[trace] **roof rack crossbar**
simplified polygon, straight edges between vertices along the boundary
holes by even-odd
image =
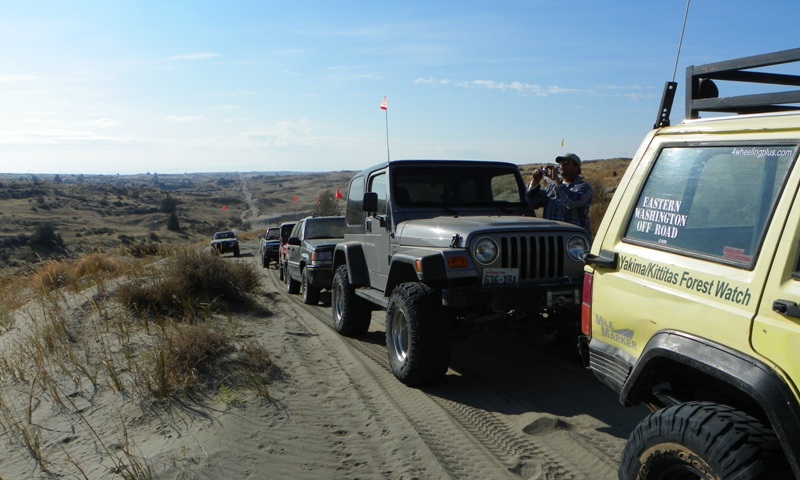
[[[720,80],[736,82],[765,84],[780,86],[800,86],[800,75],[793,75],[747,71],[746,69],[800,62],[800,48],[702,65],[686,67],[686,118],[691,119],[700,118],[700,112],[753,113],[795,110],[800,109],[800,90],[796,90],[750,95],[718,97],[718,91],[712,80]]]

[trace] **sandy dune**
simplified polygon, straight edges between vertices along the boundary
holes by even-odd
[[[104,448],[133,450],[157,479],[543,479],[616,479],[617,458],[630,431],[646,412],[621,407],[611,391],[594,379],[580,364],[573,351],[541,345],[535,337],[505,331],[471,337],[456,344],[449,374],[441,384],[421,390],[406,388],[393,377],[387,365],[381,312],[375,312],[369,334],[358,341],[341,337],[331,327],[329,305],[308,306],[284,291],[275,269],[261,269],[266,287],[260,298],[271,315],[236,318],[242,336],[251,336],[267,347],[277,367],[268,400],[243,395],[242,401],[225,403],[212,399],[190,399],[180,404],[142,406],[111,390],[71,397],[74,406],[97,430],[91,433],[73,412],[41,408],[35,411],[35,422],[42,426],[44,446],[49,453],[50,469],[65,478],[125,478],[111,471],[113,464]],[[0,475],[4,479],[47,478],[34,463],[27,449],[3,436],[7,453],[0,460]],[[230,261],[256,262],[258,257],[243,249],[243,256]]]

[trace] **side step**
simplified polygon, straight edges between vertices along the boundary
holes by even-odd
[[[384,309],[388,308],[389,299],[383,296],[383,292],[377,290],[373,288],[367,287],[362,287],[355,290],[356,295],[367,300],[368,301],[379,306]]]

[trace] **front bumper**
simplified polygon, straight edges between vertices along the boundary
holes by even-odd
[[[333,276],[332,265],[308,265],[306,267],[309,285],[316,288],[330,289],[332,284]]]
[[[496,312],[505,312],[513,310],[538,311],[547,310],[556,312],[580,310],[582,285],[566,285],[552,288],[543,288],[539,286],[521,287],[460,287],[446,288],[442,290],[442,300],[444,305],[451,308],[457,308],[485,306]]]
[[[238,246],[238,242],[219,242],[212,245],[215,249],[221,253],[233,252]]]

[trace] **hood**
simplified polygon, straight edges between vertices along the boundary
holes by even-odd
[[[334,248],[336,244],[343,242],[345,238],[323,238],[319,239],[315,239],[305,240],[306,244],[316,249],[320,248],[324,248],[327,246]]]
[[[401,245],[436,247],[448,247],[455,233],[466,239],[477,233],[496,233],[501,232],[513,234],[534,234],[538,231],[545,231],[551,233],[558,231],[582,233],[582,229],[572,224],[533,217],[511,216],[477,216],[461,217],[444,216],[426,219],[411,220],[400,223],[397,228],[397,238]]]

